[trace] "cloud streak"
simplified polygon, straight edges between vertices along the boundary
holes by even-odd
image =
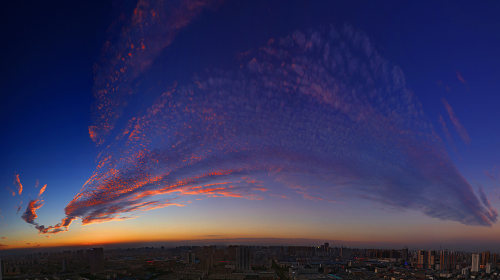
[[[23,185],[21,183],[19,174],[16,174],[15,176],[14,183],[17,188],[18,194],[21,195],[23,191]]]
[[[46,183],[45,185],[43,185],[39,192],[38,196],[40,196],[45,192],[47,185]]]
[[[165,88],[151,82],[149,92],[158,96],[145,110],[135,110],[130,118],[116,113],[125,109],[119,93],[96,97],[107,106],[97,106],[98,114],[106,116],[93,132],[99,131],[97,138],[105,138],[107,145],[101,147],[94,172],[66,207],[64,220],[54,226],[47,227],[36,224],[36,210],[44,204],[39,200],[31,201],[22,219],[34,225],[42,233],[55,233],[66,230],[74,219],[81,219],[83,224],[128,219],[129,213],[189,204],[188,198],[240,198],[256,200],[272,197],[290,198],[287,192],[307,200],[334,202],[360,198],[402,209],[413,209],[435,218],[473,225],[488,226],[497,221],[497,217],[481,195],[477,197],[469,184],[450,161],[441,140],[423,113],[420,103],[406,86],[405,77],[401,69],[385,60],[376,50],[367,36],[348,26],[338,29],[332,27],[306,31],[297,31],[287,36],[270,40],[267,44],[239,56],[238,66],[231,69],[214,69],[198,75],[190,82]],[[108,74],[120,71],[120,64],[111,69],[100,73],[97,81],[112,80],[121,85],[124,79]],[[148,74],[143,65],[138,62],[126,64],[135,79]],[[158,50],[145,48],[143,57],[156,58]],[[453,123],[459,123],[448,103],[443,100]],[[127,90],[138,90],[125,80]],[[154,63],[169,64],[161,60]]]
[[[488,199],[486,194],[485,194],[483,189],[480,185],[478,189],[479,197],[484,206],[488,209],[490,218],[492,220],[496,220],[498,216],[498,214],[497,210],[493,207]]]
[[[450,119],[456,130],[462,139],[466,144],[470,144],[470,138],[468,133],[464,126],[461,123],[457,117],[453,109],[446,99],[442,98],[442,102],[447,112]]]
[[[457,78],[462,84],[467,85],[467,83],[463,76],[462,75],[458,70],[456,73]]]
[[[497,181],[500,180],[500,168],[497,166],[495,166],[489,170],[485,170],[484,172],[487,177],[493,181]]]

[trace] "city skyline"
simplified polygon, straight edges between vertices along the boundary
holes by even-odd
[[[500,229],[497,210],[500,204],[500,115],[499,111],[500,45],[498,3],[439,2],[301,1],[138,1],[115,3],[107,0],[84,3],[9,3],[2,13],[9,24],[2,28],[10,43],[3,46],[1,118],[4,129],[1,139],[0,206],[0,250],[27,248],[131,243],[232,240],[303,242],[329,241],[337,245],[390,248],[445,248],[470,251],[500,251]]]
[[[337,247],[326,242],[319,245],[311,246],[217,245],[194,246],[192,245],[155,247],[151,246],[132,248],[105,248],[101,247],[79,248],[66,248],[62,250],[42,250],[12,254],[0,260],[0,275],[9,279],[22,277],[28,279],[37,279],[37,277],[47,277],[73,279],[87,278],[94,279],[152,278],[159,279],[178,279],[193,278],[216,279],[242,279],[253,278],[274,280],[281,279],[301,280],[320,279],[386,279],[390,278],[409,279],[499,279],[498,267],[499,255],[488,251],[478,253],[444,250],[373,249]]]

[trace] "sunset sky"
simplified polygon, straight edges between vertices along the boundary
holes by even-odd
[[[476,248],[500,249],[500,229],[496,212],[500,204],[500,32],[500,4],[494,0],[477,3],[461,1],[233,1],[212,0],[160,1],[140,1],[24,2],[10,1],[2,10],[2,63],[0,117],[2,123],[0,183],[0,249],[92,244],[239,238],[331,240],[340,245]]]

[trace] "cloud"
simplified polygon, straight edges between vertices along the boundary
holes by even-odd
[[[45,192],[47,185],[48,184],[44,184],[41,189],[40,189],[38,197],[39,196],[40,196]]]
[[[122,25],[116,24],[117,28],[111,30],[119,34],[117,39],[108,41],[105,45],[101,60],[97,64],[95,74],[94,95],[96,99],[93,111],[94,124],[89,127],[89,134],[92,140],[98,144],[103,144],[106,137],[114,128],[116,122],[121,115],[125,106],[130,100],[131,95],[136,92],[131,88],[135,79],[146,71],[162,51],[173,42],[177,34],[199,15],[204,9],[216,7],[220,1],[216,0],[154,1],[138,0],[129,23]]]
[[[479,194],[479,197],[484,206],[489,210],[489,213],[488,213],[491,220],[496,220],[498,215],[498,213],[497,211],[491,204],[483,190],[482,186],[479,186],[478,190]]]
[[[439,115],[439,122],[441,125],[443,131],[447,140],[449,143],[453,143],[452,140],[451,136],[450,134],[446,123],[441,115]]]
[[[53,227],[36,226],[41,233],[53,233],[66,230],[73,220],[80,219],[85,224],[130,218],[129,213],[171,206],[185,206],[188,198],[239,198],[253,200],[275,197],[276,193],[297,194],[307,200],[348,202],[350,198],[360,198],[401,209],[417,210],[431,217],[473,225],[491,226],[497,219],[488,205],[474,193],[471,186],[451,162],[441,140],[426,117],[413,92],[407,88],[402,69],[389,63],[373,47],[367,36],[348,26],[338,29],[332,27],[306,31],[300,31],[271,41],[257,50],[247,52],[239,56],[238,66],[224,70],[214,69],[197,75],[192,81],[166,88],[150,82],[150,91],[158,96],[145,110],[136,110],[131,118],[122,116],[116,124],[108,127],[112,133],[106,140],[108,145],[102,146],[93,173],[65,209],[65,218]],[[36,217],[37,202],[27,208],[25,220],[33,224]],[[456,118],[448,103],[443,100],[453,123]],[[139,70],[130,69],[140,77],[141,65],[131,65]],[[107,115],[108,108],[104,105],[102,114]],[[121,107],[121,101],[109,102]],[[131,91],[139,90],[127,84]],[[158,64],[169,64],[158,59]]]
[[[462,139],[466,144],[470,144],[470,138],[468,132],[458,119],[454,112],[453,108],[451,106],[447,101],[447,100],[443,98],[442,101],[448,114],[448,115],[456,130]]]
[[[1,237],[0,238],[0,239],[5,240],[8,238],[4,236],[3,236]]]
[[[277,198],[286,199],[291,199],[287,196],[282,194],[269,194],[269,196]]]
[[[66,218],[62,220],[62,222],[54,226],[45,227],[44,225],[41,225],[35,221],[38,218],[37,211],[39,209],[44,205],[44,201],[40,199],[31,200],[21,218],[26,222],[35,226],[36,229],[41,233],[45,234],[62,232],[67,230],[73,219]]]
[[[451,90],[450,86],[446,84],[444,84],[442,80],[438,80],[437,83],[438,86],[446,90],[446,92],[450,92]]]
[[[490,170],[485,170],[484,172],[487,177],[494,181],[500,180],[500,168],[497,167],[499,166],[495,166]]]
[[[6,189],[14,198],[16,196],[16,192],[12,189],[10,187],[6,187]]]
[[[448,143],[448,145],[450,145],[452,149],[455,153],[458,153],[454,144],[453,138],[452,138],[447,125],[444,119],[440,114],[439,116],[439,122],[441,126],[443,132],[445,136],[445,138]]]
[[[459,71],[456,71],[456,74],[457,78],[462,84],[467,85],[467,83],[463,76],[462,75]]]
[[[20,195],[21,195],[23,191],[23,185],[21,184],[19,174],[16,174],[15,176],[14,183],[17,188],[19,196]]]
[[[17,214],[21,211],[23,202],[21,201],[20,201],[18,206],[17,207],[17,211],[16,212]]]
[[[35,199],[37,200],[32,200],[29,202],[27,207],[26,210],[22,216],[23,220],[24,220],[28,223],[35,225],[36,225],[35,220],[38,216],[37,217],[36,211],[43,206],[43,200]]]

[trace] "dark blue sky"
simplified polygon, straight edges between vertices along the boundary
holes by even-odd
[[[500,164],[500,111],[498,107],[500,100],[500,31],[500,2],[486,1],[479,3],[465,1],[227,1],[204,11],[175,35],[175,39],[158,56],[136,87],[147,92],[155,92],[156,88],[170,85],[175,81],[181,85],[191,82],[193,77],[217,69],[233,69],[239,62],[239,54],[265,46],[270,38],[281,38],[298,30],[314,30],[332,25],[339,29],[347,24],[366,35],[379,54],[389,62],[401,68],[406,79],[406,87],[421,101],[425,117],[443,142],[454,165],[475,191],[480,185],[484,189],[491,203],[498,206],[499,182],[484,175]],[[64,207],[92,174],[99,150],[89,137],[88,127],[93,123],[91,112],[93,104],[94,65],[103,59],[102,50],[106,40],[116,41],[123,23],[132,16],[135,0],[120,4],[107,1],[89,1],[73,3],[58,0],[47,3],[31,1],[12,1],[5,4],[1,12],[3,42],[1,46],[0,117],[3,129],[0,143],[2,158],[0,168],[0,209],[3,219],[0,223],[12,223],[13,232],[21,227],[15,222],[21,218],[14,211],[20,202],[9,195],[15,175],[19,174],[28,193],[37,179],[54,191],[51,198],[47,193],[45,210],[51,212],[46,223],[53,223],[64,216]],[[448,138],[439,121],[440,116],[445,120],[450,138]],[[158,95],[146,93],[135,98],[150,100]],[[449,104],[456,118],[454,123],[453,116],[443,104]],[[35,199],[37,191],[31,190],[33,194],[28,194],[30,199]],[[470,143],[464,138],[463,130],[470,136]],[[24,198],[23,211],[28,201]]]

